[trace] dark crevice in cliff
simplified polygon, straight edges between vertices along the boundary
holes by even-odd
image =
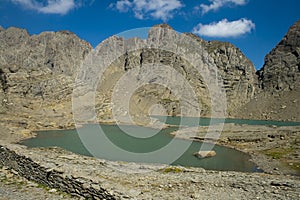
[[[129,66],[128,61],[129,63],[128,58],[128,52],[126,52],[124,56],[125,56],[124,70],[126,71],[130,68],[127,67]]]
[[[7,83],[7,79],[6,75],[2,69],[0,69],[0,81],[1,87],[4,93],[6,93],[6,92],[8,88]]]
[[[143,50],[140,54],[140,59],[139,62],[141,68],[143,64]]]

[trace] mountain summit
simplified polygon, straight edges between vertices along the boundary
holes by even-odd
[[[294,90],[300,86],[300,19],[292,26],[284,37],[277,45],[265,58],[265,63],[262,69],[258,71],[260,85],[263,90],[272,91],[285,91]]]
[[[124,38],[112,37],[108,39],[110,44],[105,51],[115,51],[114,46],[124,50],[126,44],[142,46],[148,43],[149,45],[157,43],[163,48],[167,41],[169,46],[186,51],[197,47],[203,64],[216,66],[217,72],[216,76],[221,78],[227,101],[227,117],[282,120],[299,120],[299,109],[296,104],[299,99],[300,67],[300,20],[291,27],[280,43],[266,56],[265,63],[262,69],[256,72],[252,62],[235,46],[227,42],[211,41],[206,41],[190,33],[178,34],[168,25],[164,24],[155,26],[150,29],[148,40],[134,39],[125,40]],[[63,117],[72,119],[71,98],[74,80],[77,75],[77,70],[92,50],[91,45],[67,31],[53,32],[45,32],[38,35],[29,35],[26,30],[12,27],[7,29],[0,28],[0,50],[1,54],[0,61],[0,111],[5,114],[24,112],[33,114],[40,112],[41,108],[52,114],[64,113]],[[112,115],[112,90],[117,81],[131,69],[146,70],[151,70],[150,63],[170,66],[185,78],[193,88],[201,106],[201,116],[209,116],[211,111],[211,102],[207,85],[202,77],[185,58],[175,53],[160,49],[150,48],[142,48],[129,52],[125,52],[106,69],[102,84],[97,90],[96,110],[100,119],[110,119]],[[156,85],[148,86],[137,89],[133,96],[131,108],[133,113],[137,114],[141,112],[147,114],[153,103],[157,103],[163,106],[167,115],[180,115],[180,104],[170,89]],[[189,37],[193,42],[188,45],[181,43]],[[91,76],[98,76],[90,71]],[[176,81],[177,77],[172,77]],[[209,66],[206,70],[210,70]]]

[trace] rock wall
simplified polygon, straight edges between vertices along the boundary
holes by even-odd
[[[209,90],[209,83],[207,75],[213,76],[217,79],[211,81],[221,80],[226,96],[227,104],[227,111],[229,112],[240,107],[249,101],[254,95],[256,89],[257,81],[254,67],[250,60],[246,58],[238,48],[231,44],[217,41],[207,42],[192,34],[178,34],[168,26],[164,25],[158,25],[149,30],[149,34],[147,40],[142,40],[137,38],[130,40],[124,40],[123,38],[113,37],[107,40],[105,46],[116,47],[123,50],[122,56],[112,62],[105,72],[102,81],[98,90],[103,98],[97,103],[98,113],[100,118],[110,118],[112,106],[107,103],[112,101],[111,96],[115,89],[116,83],[129,71],[135,69],[139,73],[132,79],[141,80],[147,80],[154,72],[158,76],[147,82],[150,83],[139,88],[132,94],[130,112],[132,114],[148,114],[154,104],[161,104],[165,111],[159,114],[176,115],[182,115],[180,98],[167,86],[171,85],[179,89],[184,97],[186,90],[186,84],[190,84],[198,99],[202,116],[210,116],[212,108],[211,98],[213,91]],[[194,53],[200,55],[199,58],[194,57],[193,59],[200,59],[200,65],[196,66],[191,62],[185,58]],[[85,80],[95,79],[97,69],[92,69],[85,73]],[[168,77],[170,80],[165,79],[166,85],[153,84],[162,77]],[[168,66],[176,70],[177,75],[170,76],[171,72],[164,71]],[[134,46],[138,49],[134,51],[126,51],[127,46]],[[129,86],[124,86],[124,91],[118,91],[118,93],[126,93]],[[155,66],[162,68],[159,72],[155,72]],[[182,82],[178,76],[182,76],[186,83]],[[174,52],[168,50],[168,48],[174,49]],[[150,48],[144,48],[147,44]],[[125,113],[121,109],[119,113]],[[117,50],[111,50],[112,53]],[[193,50],[197,52],[188,52]],[[188,115],[193,116],[190,112]]]
[[[257,72],[259,83],[257,89],[258,93],[252,98],[250,102],[246,104],[241,108],[235,111],[235,117],[250,119],[261,119],[285,121],[300,121],[300,103],[299,105],[300,93],[300,19],[290,28],[285,36],[269,54],[265,58],[265,63],[262,69]]]
[[[226,95],[227,105],[227,117],[266,119],[277,119],[282,114],[280,120],[284,119],[295,120],[295,116],[285,117],[288,112],[272,114],[284,107],[294,106],[295,103],[289,103],[288,99],[283,99],[288,95],[280,93],[292,91],[297,93],[300,81],[300,51],[299,32],[299,20],[288,32],[284,38],[266,57],[266,62],[263,68],[256,73],[253,65],[239,49],[230,43],[215,41],[205,41],[191,33],[177,34],[168,25],[159,25],[150,29],[148,39],[144,40],[136,38],[127,40],[117,37],[110,38],[105,50],[110,56],[119,51],[124,52],[118,59],[112,60],[110,65],[106,70],[97,90],[96,99],[96,110],[98,117],[103,120],[112,119],[112,97],[116,84],[122,76],[131,70],[138,69],[139,73],[134,77],[136,81],[149,78],[153,65],[169,66],[176,70],[191,86],[197,97],[200,106],[201,116],[210,116],[212,108],[210,91],[203,74],[199,73],[199,69],[213,73],[221,80]],[[68,31],[48,32],[30,36],[26,30],[12,27],[7,29],[0,28],[0,113],[28,113],[32,116],[41,111],[45,114],[61,115],[65,118],[72,119],[71,98],[74,80],[78,69],[92,49],[91,45],[76,36]],[[177,95],[169,88],[156,84],[149,84],[157,79],[151,79],[148,84],[137,89],[132,95],[129,112],[134,115],[146,115],[155,110],[153,114],[174,115],[181,115],[181,102]],[[164,50],[167,44],[180,52],[188,52],[196,49],[201,56],[200,60],[203,66],[194,66],[181,54]],[[103,66],[98,66],[84,74],[86,79],[92,79],[98,76]],[[183,97],[185,94],[184,87],[185,83],[179,80],[177,76],[172,76],[170,82],[182,91]],[[268,107],[267,102],[272,102],[276,95],[278,106]],[[126,51],[126,45],[137,47],[135,51]],[[193,42],[187,45],[182,42],[189,37]],[[126,94],[128,88],[125,84],[121,94]],[[169,73],[160,71],[160,77],[165,76]],[[217,72],[213,72],[209,66],[217,67]],[[92,109],[84,105],[82,111]],[[86,97],[85,102],[90,103],[90,97]],[[157,48],[151,48],[152,44],[158,44]],[[163,105],[159,109],[154,106],[158,104]],[[139,48],[147,44],[150,48]],[[256,108],[265,109],[261,107],[267,107],[263,112]],[[122,110],[117,110],[117,113],[126,113]],[[93,115],[86,118],[93,118]],[[297,97],[293,101],[297,101]]]
[[[68,31],[50,32],[44,32],[38,35],[34,35],[30,36],[26,30],[12,27],[0,30],[0,107],[0,111],[11,110],[18,110],[24,108],[36,109],[36,106],[40,103],[33,103],[37,101],[48,103],[55,100],[59,100],[64,101],[69,98],[72,91],[75,73],[84,58],[92,48],[90,44],[80,39],[74,34]]]
[[[255,74],[256,71],[252,63],[238,48],[231,44],[226,42],[213,41],[209,42],[205,42],[205,46],[209,53],[209,54],[213,59],[216,66],[217,66],[223,80],[224,88],[225,88],[228,105],[228,110],[229,114],[234,110],[238,109],[250,101],[254,96],[257,91],[257,78]]]
[[[32,159],[24,155],[20,155],[9,149],[5,147],[0,145],[0,166],[5,166],[10,168],[16,171],[20,175],[25,178],[47,186],[51,188],[56,188],[60,190],[68,193],[75,196],[83,197],[89,199],[107,199],[112,200],[117,198],[110,194],[103,188],[98,185],[98,183],[93,183],[92,181],[82,178],[76,178],[72,176],[67,175],[62,171],[58,171],[54,169],[45,167],[38,163],[33,161]]]
[[[277,45],[265,58],[265,63],[262,69],[258,71],[260,86],[264,91],[273,92],[294,90],[300,86],[300,19],[292,26],[284,37]]]

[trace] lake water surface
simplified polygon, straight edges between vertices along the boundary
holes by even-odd
[[[43,131],[37,132],[37,137],[22,141],[22,144],[31,147],[50,147],[57,146],[78,154],[116,161],[120,161],[150,163],[159,163],[203,168],[212,170],[254,172],[261,171],[253,163],[249,161],[250,156],[242,152],[226,147],[216,145],[212,148],[218,154],[210,158],[200,159],[194,156],[194,153],[199,151],[203,143],[199,142],[193,142],[175,138],[168,133],[178,130],[178,127],[172,127],[159,131],[156,135],[156,130],[151,128],[128,125],[116,126],[118,125],[104,125],[90,124],[84,126],[78,130],[65,130]],[[251,124],[268,125],[300,125],[300,123],[292,123],[265,121],[241,120],[232,120],[227,119],[225,123]],[[167,117],[167,123],[172,124],[180,124],[180,117]],[[208,125],[211,121],[208,119],[200,119],[200,125]],[[183,123],[188,126],[196,122],[192,119],[190,124],[188,119]],[[179,151],[180,155],[176,157],[172,160],[172,155],[178,153]],[[135,133],[141,137],[135,137],[128,133]],[[216,120],[212,123],[217,123],[222,122],[222,120]],[[167,150],[162,150],[167,146]]]

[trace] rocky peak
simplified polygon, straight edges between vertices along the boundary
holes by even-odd
[[[0,67],[2,68],[14,66],[17,68],[32,71],[38,71],[49,70],[53,73],[63,74],[71,76],[74,76],[74,71],[80,64],[84,57],[92,48],[90,44],[80,39],[74,34],[65,31],[59,32],[44,32],[38,35],[34,35],[30,36],[26,30],[12,27],[0,32],[0,53],[1,51]]]
[[[149,35],[147,40],[127,40],[120,38],[113,37],[105,41],[106,44],[100,45],[100,47],[106,46],[107,48],[118,47],[118,49],[126,49],[125,45],[135,45],[143,48],[136,48],[139,50],[132,52],[126,52],[107,69],[105,74],[100,93],[107,97],[111,96],[111,90],[113,90],[116,80],[123,76],[126,71],[133,69],[137,69],[141,72],[136,79],[145,80],[151,75],[151,66],[157,65],[163,68],[172,67],[190,83],[199,99],[202,109],[201,114],[208,116],[211,110],[211,106],[210,91],[208,91],[208,84],[210,84],[201,72],[205,72],[214,73],[215,77],[222,79],[227,98],[227,107],[229,112],[240,107],[247,102],[253,97],[256,86],[256,78],[254,66],[238,48],[231,44],[217,41],[207,42],[195,35],[186,33],[180,34],[165,25],[153,26],[149,31]],[[150,85],[137,91],[132,99],[134,102],[134,113],[147,112],[153,103],[158,103],[163,105],[168,115],[176,115],[180,114],[180,107],[179,102],[171,91],[163,87],[156,85]],[[185,84],[179,81],[176,76],[172,76],[170,82],[176,84],[176,88],[181,89]],[[85,73],[86,80],[93,80],[93,76],[98,75],[94,73],[98,69],[92,69]],[[196,65],[185,59],[187,57],[195,60],[199,59],[200,64]],[[112,48],[109,55],[113,54],[114,48]],[[163,76],[165,72],[163,71],[159,74]],[[183,89],[180,93],[184,93]],[[194,54],[200,55],[198,57]]]
[[[159,46],[164,47],[162,46],[168,43],[167,40],[174,40],[177,35],[173,28],[166,24],[158,24],[160,25],[156,25],[151,28],[150,29],[148,33],[148,42],[156,43]],[[158,42],[159,41],[161,42]],[[162,44],[159,44],[160,43]]]
[[[216,76],[222,80],[227,99],[227,111],[234,113],[234,110],[238,110],[253,98],[259,86],[264,90],[294,90],[299,83],[299,54],[299,21],[289,31],[282,41],[266,57],[266,64],[258,73],[259,77],[258,81],[253,64],[239,49],[230,43],[217,41],[206,41],[195,35],[190,33],[179,34],[168,25],[164,24],[155,26],[150,29],[148,38],[144,40],[136,38],[126,40],[119,37],[112,37],[106,41],[105,45],[99,45],[96,50],[106,47],[105,51],[113,60],[115,53],[121,53],[117,60],[113,61],[111,65],[105,72],[103,83],[97,104],[104,116],[112,109],[108,105],[113,87],[120,78],[131,69],[138,69],[140,73],[136,79],[146,79],[151,71],[151,64],[171,67],[179,73],[190,83],[199,99],[201,106],[201,113],[208,116],[211,109],[210,95],[204,77],[196,70],[201,68],[209,72],[214,71]],[[72,93],[74,78],[77,74],[78,68],[92,49],[90,44],[68,31],[48,32],[30,36],[26,30],[12,27],[7,29],[0,29],[0,101],[13,102],[17,105],[23,104],[28,107],[26,100],[32,104],[33,100],[50,101],[59,99],[63,101],[69,101]],[[168,115],[180,115],[180,108],[179,101],[169,89],[155,85],[149,86],[136,91],[133,98],[134,104],[133,108],[136,113],[147,112],[153,103],[158,103],[164,106]],[[199,55],[200,65],[196,66],[184,58],[185,54],[193,56],[195,52]],[[98,75],[99,65],[97,69],[89,71],[84,75],[88,79]],[[186,85],[174,76],[170,82],[175,82],[177,89]],[[126,46],[137,47],[135,51],[126,51]],[[217,67],[217,71],[212,70],[211,66]],[[174,52],[167,51],[174,48]]]
[[[153,26],[152,28],[164,28],[172,30],[174,29],[169,25],[165,23],[161,24],[158,24]]]
[[[0,42],[1,40],[0,48],[3,47],[5,48],[17,45],[21,43],[24,43],[30,37],[27,31],[27,30],[19,28],[14,27],[10,27],[7,29],[2,29],[2,31],[0,33]]]
[[[13,27],[0,31],[0,112],[2,106],[7,107],[7,105],[19,105],[21,101],[27,108],[29,104],[33,105],[33,100],[41,100],[45,101],[46,97],[50,101],[54,99],[64,99],[71,94],[72,88],[72,84],[76,75],[76,71],[85,57],[92,49],[91,45],[77,37],[76,35],[69,32],[44,32],[40,34],[30,36],[26,30]]]
[[[185,35],[192,38],[197,41],[201,43],[203,42],[207,42],[201,38],[193,33],[192,33],[187,32],[183,34]]]
[[[254,95],[257,89],[257,79],[255,74],[256,72],[255,68],[251,61],[243,54],[241,50],[234,45],[228,42],[214,41],[206,41],[194,34],[190,33],[183,33],[189,37],[191,37],[201,45],[202,45],[212,59],[214,63],[218,69],[218,72],[221,76],[223,80],[223,84],[227,95],[228,107],[229,112],[240,107],[249,101]]]
[[[284,37],[277,45],[265,58],[265,63],[262,69],[258,71],[258,74],[260,82],[260,86],[263,90],[272,92],[281,91],[289,91],[299,87],[300,83],[300,19],[292,26]]]
[[[222,77],[224,86],[226,91],[228,104],[228,111],[230,112],[241,107],[242,106],[253,98],[256,91],[257,81],[255,73],[256,71],[254,66],[250,60],[241,52],[241,50],[232,44],[227,42],[213,41],[202,41],[206,49],[211,57],[213,58],[214,62],[218,69],[218,71]]]

